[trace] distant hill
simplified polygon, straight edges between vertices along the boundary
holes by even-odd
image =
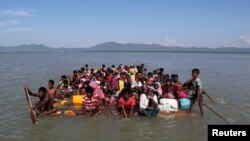
[[[99,44],[90,48],[88,48],[84,51],[104,51],[108,52],[113,51],[113,52],[120,51],[132,51],[130,52],[136,51],[141,52],[139,51],[149,52],[153,52],[151,51],[158,52],[223,52],[228,53],[232,52],[241,53],[250,53],[250,48],[245,48],[227,47],[218,48],[194,47],[189,47],[167,46],[169,47],[156,44],[134,44],[130,43],[124,44],[112,42],[105,42],[107,43]]]
[[[42,45],[32,44],[30,45],[23,45],[12,47],[0,47],[0,52],[47,52],[52,51],[55,49]]]
[[[136,44],[130,43],[124,44],[112,42],[108,42],[100,44],[89,48],[54,48],[48,47],[44,45],[30,44],[32,45],[22,45],[14,47],[1,47],[0,45],[0,52],[143,52],[192,52],[212,52],[239,53],[250,53],[250,48],[246,48],[226,47],[219,48],[193,47],[180,47],[176,46],[168,47],[156,44]]]
[[[105,43],[96,45],[96,46],[86,49],[89,51],[159,51],[163,49],[165,49],[168,47],[157,45],[159,44],[150,44],[152,45],[144,44],[134,44],[130,43],[124,44],[112,42],[107,42]]]
[[[35,44],[32,44],[28,45],[23,45],[12,47],[1,47],[0,45],[0,52],[74,52],[83,51],[83,49],[81,48],[53,48],[40,44],[42,45]]]

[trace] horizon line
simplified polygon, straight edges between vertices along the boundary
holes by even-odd
[[[23,44],[11,46],[4,46],[0,45],[0,47],[9,48],[23,46],[33,46],[31,45],[38,46],[43,46],[54,49],[86,49],[94,47],[98,45],[100,45],[108,43],[114,43],[122,45],[132,44],[137,45],[149,45],[147,46],[153,45],[157,45],[162,47],[171,48],[175,48],[173,47],[180,48],[207,48],[211,49],[228,48],[246,48],[244,49],[250,48],[250,47],[234,46],[220,47],[216,47],[200,46],[177,46],[179,45],[168,46],[155,43],[150,44],[144,43],[121,43],[113,41],[108,41],[110,42],[105,42],[101,43],[86,47],[64,47],[66,46],[58,47],[53,47],[45,44],[33,43],[27,44]]]

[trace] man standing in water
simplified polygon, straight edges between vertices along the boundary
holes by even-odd
[[[57,111],[57,108],[53,106],[52,100],[49,97],[49,95],[46,89],[47,88],[41,87],[39,88],[38,93],[33,93],[29,90],[27,85],[24,87],[27,87],[28,91],[28,94],[32,96],[40,98],[39,99],[39,100],[35,105],[33,108],[34,110],[37,109],[39,110],[41,116],[42,115],[49,115]]]
[[[192,113],[193,107],[195,103],[195,101],[198,101],[199,106],[202,118],[204,115],[203,110],[202,99],[203,101],[202,96],[202,84],[200,78],[198,77],[200,72],[199,69],[196,68],[192,70],[192,79],[189,80],[183,84],[183,86],[187,86],[188,88],[189,95],[191,102],[189,110],[190,113]]]

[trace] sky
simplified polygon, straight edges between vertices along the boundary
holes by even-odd
[[[108,42],[128,43],[157,44],[168,46],[197,47],[209,47],[213,48],[220,47],[246,47],[250,48],[250,0],[0,0],[0,46],[13,46],[27,44],[42,44],[52,47],[66,47],[70,48],[81,47],[90,47],[101,43]]]

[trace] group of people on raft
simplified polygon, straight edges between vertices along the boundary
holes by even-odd
[[[107,67],[103,64],[100,69],[89,69],[88,63],[79,70],[74,70],[72,74],[67,76],[66,75],[62,75],[58,86],[54,86],[54,80],[48,80],[48,88],[40,87],[37,93],[33,93],[26,84],[25,86],[28,90],[28,94],[40,98],[33,108],[34,110],[38,110],[40,115],[50,115],[58,111],[58,107],[54,105],[58,100],[62,100],[66,98],[71,98],[75,95],[83,95],[81,109],[74,111],[76,115],[81,114],[94,116],[97,113],[101,113],[101,109],[100,106],[109,107],[114,107],[112,113],[121,115],[125,117],[132,117],[136,115],[142,115],[151,117],[156,115],[161,111],[169,112],[174,111],[178,111],[178,108],[189,109],[190,114],[192,112],[193,106],[196,100],[199,104],[202,117],[203,115],[203,110],[201,102],[202,100],[202,87],[201,80],[198,78],[200,71],[196,68],[192,70],[192,78],[183,84],[180,82],[177,74],[170,75],[164,72],[164,68],[158,68],[148,73],[144,64],[136,65],[122,65]]]

